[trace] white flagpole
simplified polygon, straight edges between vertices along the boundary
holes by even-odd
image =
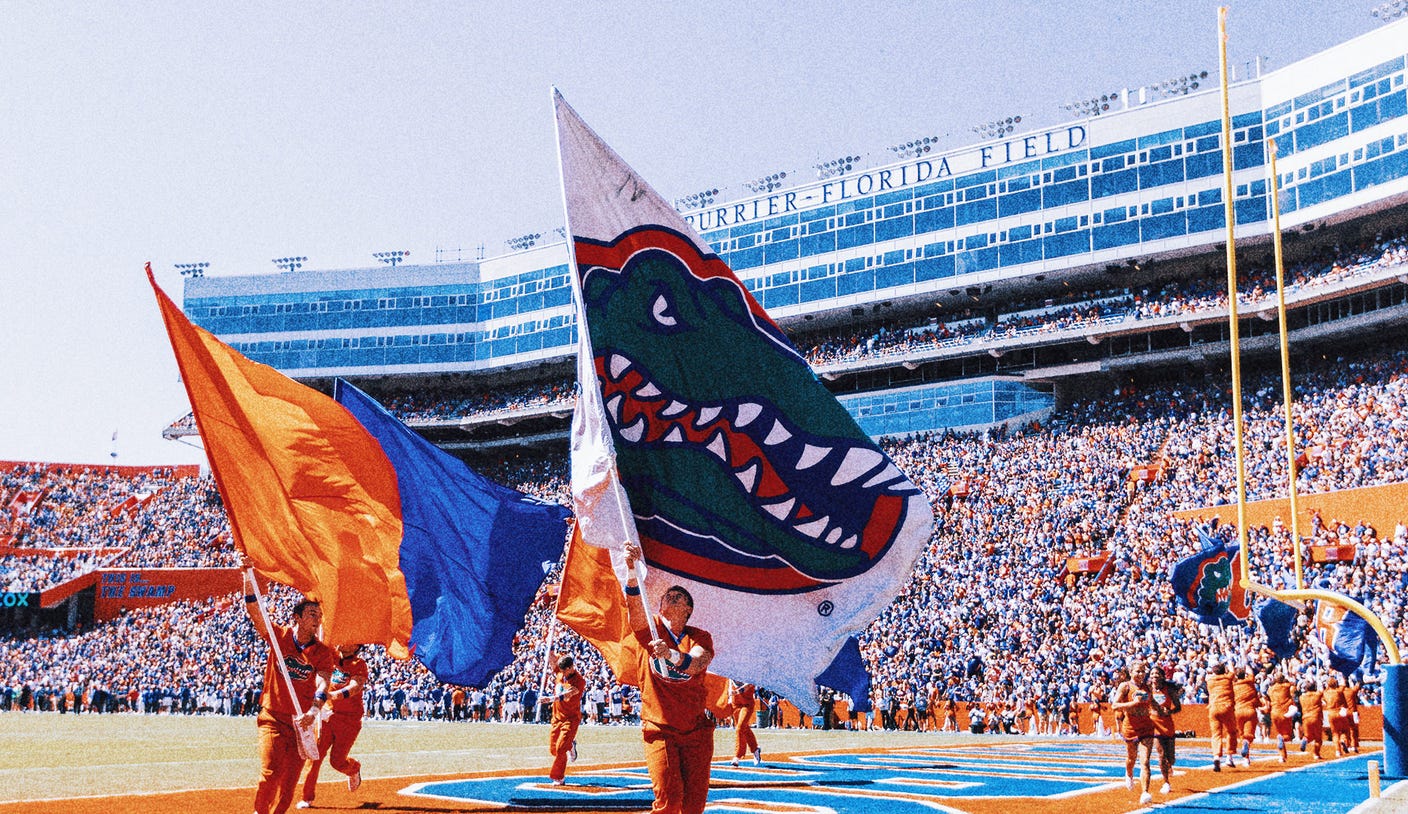
[[[305,759],[314,760],[319,758],[316,737],[311,744],[311,748],[305,737],[305,732],[311,733],[311,729],[306,729],[298,723],[304,712],[299,701],[273,626],[267,612],[263,594],[260,589],[253,566],[246,568],[256,600],[257,606],[277,662],[280,673],[287,687],[294,710],[294,728],[299,734],[300,752]]]

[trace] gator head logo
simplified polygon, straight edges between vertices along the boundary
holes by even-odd
[[[1240,554],[1233,550],[1224,549],[1208,554],[1198,563],[1190,586],[1187,592],[1185,604],[1197,614],[1204,623],[1216,624],[1230,614],[1234,619],[1245,621],[1250,615],[1250,607],[1246,600],[1245,592],[1235,574]]]
[[[286,655],[284,658],[285,665],[292,680],[297,681],[306,681],[313,675],[314,671],[313,666],[292,655]]]
[[[815,589],[864,573],[884,556],[904,522],[910,499],[919,493],[862,432],[719,258],[700,255],[691,242],[674,232],[648,227],[627,233],[609,246],[579,240],[576,247],[594,359],[616,445],[618,467],[632,506],[646,556],[656,566],[697,581],[755,593],[791,593]]]

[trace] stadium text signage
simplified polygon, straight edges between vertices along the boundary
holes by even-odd
[[[1084,125],[1073,125],[1063,130],[1055,130],[992,144],[971,151],[929,159],[918,160],[896,167],[877,170],[725,206],[699,210],[684,215],[686,222],[700,232],[747,223],[809,208],[897,190],[971,171],[998,167],[1007,164],[1035,159],[1081,147],[1086,143],[1087,133]]]
[[[171,596],[177,588],[174,584],[159,585],[145,583],[142,573],[102,573],[101,598],[162,598]]]
[[[31,597],[37,595],[26,592],[5,592],[0,600],[0,606],[7,607],[30,607]]]

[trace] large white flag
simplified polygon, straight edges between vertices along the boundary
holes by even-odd
[[[863,433],[732,272],[672,207],[607,146],[554,91],[564,193],[578,299],[580,399],[573,426],[573,489],[582,540],[615,548],[625,539],[638,539],[652,572],[645,589],[651,609],[671,584],[686,586],[696,602],[691,624],[712,632],[716,649],[711,671],[777,691],[804,709],[816,709],[814,680],[826,670],[832,687],[858,686],[839,664],[858,665],[854,649],[838,662],[838,654],[899,592],[928,538],[934,518],[926,498]]]

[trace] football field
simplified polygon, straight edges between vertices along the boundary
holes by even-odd
[[[1020,809],[1025,814],[1071,811],[1102,813],[1139,810],[1138,792],[1124,788],[1122,744],[1111,740],[891,732],[756,729],[763,751],[763,763],[730,767],[733,731],[717,732],[709,809],[716,811],[829,812],[964,812],[992,814]],[[253,718],[117,715],[108,716],[0,713],[0,812],[146,812],[152,814],[250,811],[258,767]],[[637,727],[584,726],[579,733],[579,761],[569,766],[567,787],[552,787],[547,781],[546,726],[402,721],[368,721],[352,754],[363,762],[364,785],[355,795],[347,792],[343,776],[324,767],[316,809],[424,812],[527,810],[592,812],[647,809],[651,798]],[[1161,794],[1155,768],[1153,807],[1165,811],[1246,810],[1338,814],[1351,811],[1368,797],[1367,762],[1374,753],[1315,763],[1299,752],[1283,767],[1267,747],[1254,752],[1252,766],[1213,772],[1202,741],[1179,741],[1180,757],[1170,794]]]

